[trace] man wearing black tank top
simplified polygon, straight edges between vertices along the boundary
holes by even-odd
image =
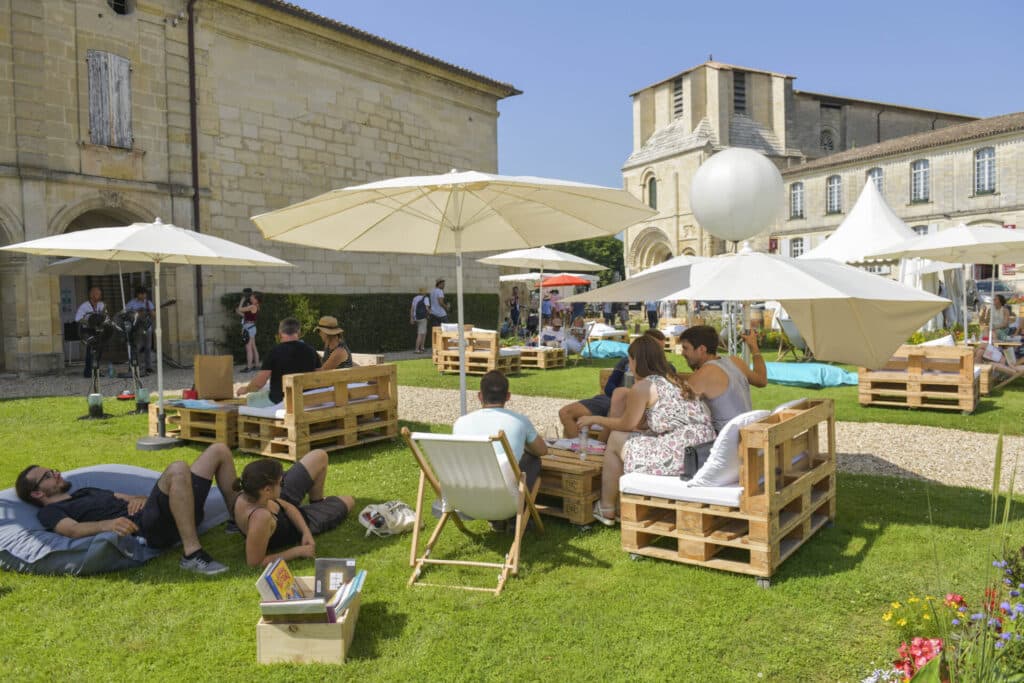
[[[742,358],[735,356],[724,358],[718,357],[719,335],[715,328],[705,325],[688,327],[680,336],[682,352],[693,372],[687,381],[691,388],[706,401],[711,412],[713,425],[716,433],[731,419],[737,415],[751,410],[750,385],[764,388],[767,384],[767,369],[757,343],[756,333],[751,331],[741,336],[752,353],[753,367],[748,367]]]

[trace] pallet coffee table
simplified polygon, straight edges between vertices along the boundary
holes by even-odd
[[[548,454],[541,459],[541,478],[536,507],[541,514],[563,518],[574,524],[587,526],[593,522],[593,506],[600,496],[603,455],[588,455],[586,461],[581,460],[577,452],[549,448]]]
[[[166,435],[184,440],[211,443],[224,443],[231,449],[238,448],[238,406],[245,403],[245,399],[230,399],[213,402],[217,404],[206,407],[187,407],[180,405],[174,405],[174,399],[164,402]],[[149,404],[149,434],[155,436],[158,432],[158,404],[154,402]]]
[[[534,347],[522,346],[514,348],[520,351],[521,367],[526,368],[549,369],[562,367],[566,367],[566,353],[564,349],[551,347]]]

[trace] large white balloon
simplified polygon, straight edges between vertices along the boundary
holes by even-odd
[[[690,202],[693,213],[702,227],[717,237],[731,241],[748,239],[764,231],[775,221],[784,205],[783,181],[777,167],[765,156],[752,150],[740,148],[730,148],[716,154],[702,164],[693,177],[690,190]]]

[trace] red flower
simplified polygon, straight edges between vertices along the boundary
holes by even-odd
[[[959,607],[967,604],[963,596],[959,594],[947,593],[945,597],[944,604],[948,607]]]

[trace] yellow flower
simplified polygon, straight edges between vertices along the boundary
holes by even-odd
[[[893,609],[899,609],[901,606],[902,605],[898,602],[893,602],[892,601],[891,606]]]
[[[890,621],[893,616],[892,612],[887,612],[887,613],[883,615],[882,619],[887,622]]]
[[[897,622],[898,626],[902,627],[907,625],[907,619],[905,618],[900,618]]]
[[[926,613],[925,612],[922,616],[923,619],[926,620],[930,620],[931,618],[930,614]]]
[[[913,596],[908,599],[908,603],[914,604],[913,603],[919,602],[919,599]]]

